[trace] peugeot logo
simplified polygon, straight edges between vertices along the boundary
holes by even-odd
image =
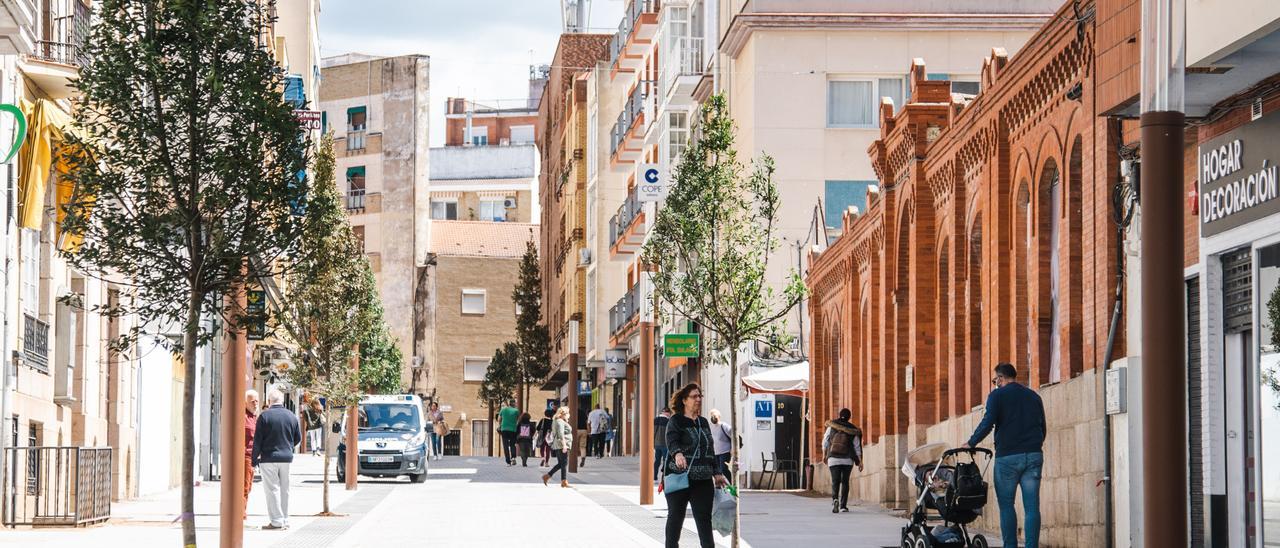
[[[378,442],[376,442],[376,447],[381,448],[385,448],[387,444],[385,443],[387,442],[380,441]]]

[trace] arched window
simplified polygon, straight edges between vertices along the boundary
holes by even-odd
[[[1042,168],[1038,186],[1039,202],[1037,206],[1040,233],[1038,239],[1040,246],[1038,261],[1040,267],[1038,296],[1040,304],[1039,317],[1039,383],[1056,382],[1061,379],[1061,347],[1059,337],[1061,314],[1060,306],[1064,292],[1060,290],[1062,286],[1060,244],[1062,197],[1059,169],[1055,160],[1050,157]]]
[[[1079,376],[1083,371],[1083,290],[1085,283],[1083,271],[1082,200],[1083,186],[1082,137],[1077,135],[1073,142],[1069,159],[1068,174],[1069,178],[1067,208],[1068,228],[1070,232],[1068,237],[1069,269],[1069,309],[1071,316],[1068,326],[1068,343],[1070,362],[1070,377]]]
[[[1035,338],[1031,319],[1032,315],[1031,304],[1029,297],[1029,258],[1035,254],[1031,207],[1029,183],[1023,178],[1015,194],[1013,251],[1014,261],[1015,307],[1015,331],[1014,349],[1017,362],[1013,365],[1026,372],[1034,362],[1032,358],[1032,342]]]
[[[969,231],[968,246],[968,277],[966,291],[966,297],[968,313],[968,370],[966,408],[971,408],[979,404],[982,400],[984,384],[982,380],[984,373],[982,365],[982,335],[984,326],[982,304],[982,218],[980,213],[974,220]]]
[[[939,249],[937,293],[938,309],[938,333],[936,338],[938,342],[937,381],[938,398],[937,402],[940,418],[944,420],[950,417],[953,411],[950,396],[950,386],[953,375],[955,361],[950,357],[951,341],[950,331],[951,319],[950,270],[949,241],[944,239]]]

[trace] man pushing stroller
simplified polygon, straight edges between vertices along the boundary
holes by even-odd
[[[1044,408],[1041,398],[1036,392],[1016,381],[1017,371],[1011,363],[1001,363],[996,366],[992,382],[996,387],[987,397],[984,417],[964,448],[976,447],[994,428],[995,465],[994,470],[995,491],[1000,512],[1000,524],[1004,548],[1017,548],[1017,517],[1014,505],[1016,491],[1021,488],[1024,510],[1025,548],[1037,548],[1040,527],[1039,490],[1044,459],[1042,449],[1047,430]]]

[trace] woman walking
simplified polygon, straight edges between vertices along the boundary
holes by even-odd
[[[527,461],[532,451],[532,442],[534,434],[534,425],[528,412],[522,414],[517,425],[517,439],[518,453],[521,460],[522,467],[527,467]]]
[[[567,480],[567,462],[568,454],[572,447],[572,430],[569,423],[569,411],[566,405],[556,410],[551,428],[552,439],[551,446],[557,462],[556,466],[541,477],[545,486],[552,476],[559,470],[561,480],[561,488],[569,487]]]
[[[714,492],[728,483],[717,467],[711,428],[706,418],[701,416],[703,395],[698,384],[690,383],[673,395],[670,404],[675,413],[668,423],[666,434],[666,442],[669,456],[666,460],[664,475],[664,493],[667,501],[668,511],[665,533],[665,547],[678,548],[687,507],[691,506],[701,548],[714,548],[711,520]],[[687,486],[673,490],[668,488],[665,476],[687,472]]]
[[[552,421],[553,411],[547,408],[544,412],[544,417],[540,419],[535,428],[535,441],[542,459],[540,465],[542,467],[548,466],[552,451],[550,447]]]
[[[862,450],[862,431],[850,422],[851,412],[848,408],[839,410],[838,418],[827,422],[822,444],[823,451],[826,456],[826,462],[831,473],[832,489],[832,514],[842,511],[848,512],[847,504],[851,470],[855,464],[860,472],[864,469],[861,462]]]
[[[442,453],[442,441],[448,430],[445,420],[443,412],[440,411],[438,403],[433,401],[430,405],[427,415],[427,419],[432,426],[432,430],[429,436],[430,452],[435,460],[440,460]]]

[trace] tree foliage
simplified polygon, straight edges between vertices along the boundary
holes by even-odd
[[[382,304],[378,297],[372,271],[367,268],[365,274],[367,279],[366,288],[373,296],[374,305],[372,310],[373,324],[360,340],[360,384],[365,394],[397,394],[405,391],[402,381],[402,374],[404,366],[403,356],[385,321]]]
[[[490,363],[487,368],[477,395],[478,399],[486,405],[495,404],[500,405],[514,402],[514,396],[519,385],[519,371],[518,367],[519,349],[515,343],[508,342],[496,350]]]
[[[541,311],[542,299],[541,277],[538,256],[538,249],[531,235],[526,245],[526,250],[521,260],[518,282],[513,291],[513,300],[517,307],[516,324],[517,367],[519,384],[526,406],[528,403],[530,386],[540,384],[550,372],[550,338],[547,326],[542,323]]]
[[[742,431],[738,419],[738,392],[741,374],[737,362],[737,352],[743,343],[754,341],[770,343],[779,339],[785,315],[803,299],[807,291],[797,272],[790,271],[783,288],[777,289],[767,281],[769,259],[780,243],[775,230],[780,197],[772,178],[775,170],[772,158],[766,155],[753,162],[750,169],[738,160],[734,145],[735,128],[723,95],[715,95],[703,105],[700,118],[701,134],[686,150],[675,171],[674,182],[664,207],[658,212],[651,235],[642,253],[642,262],[655,268],[651,276],[655,299],[669,305],[677,314],[693,319],[710,332],[705,346],[727,358],[731,371],[731,421],[735,431]],[[738,445],[731,443],[731,461],[737,463]],[[735,547],[739,538],[739,526],[736,520],[732,538]]]
[[[261,28],[271,23],[272,3],[253,0],[102,0],[97,6],[85,49],[92,62],[82,67],[75,85],[81,93],[74,119],[82,137],[70,135],[72,152],[61,157],[75,192],[62,209],[61,231],[83,236],[83,243],[64,254],[70,264],[81,271],[126,280],[132,297],[94,311],[110,316],[137,315],[141,321],[117,343],[137,338],[138,329],[179,325],[183,333],[181,345],[186,363],[195,363],[195,348],[210,341],[216,334],[203,317],[222,315],[236,326],[242,311],[225,309],[220,297],[249,281],[273,276],[303,229],[297,212],[306,205],[306,182],[296,175],[305,168],[307,146],[292,108],[283,98],[283,72],[261,42]],[[183,545],[196,545],[193,505],[195,366],[186,368],[183,414],[182,505]]]

